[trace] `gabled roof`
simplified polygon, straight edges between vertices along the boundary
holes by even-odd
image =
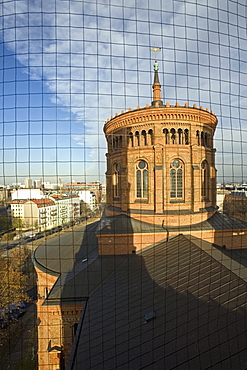
[[[13,204],[24,204],[28,201],[25,199],[17,199],[15,200],[14,200],[10,203]]]
[[[38,208],[42,207],[55,205],[55,202],[52,200],[47,198],[44,198],[40,199],[31,199],[30,201],[36,204]]]
[[[121,264],[90,293],[86,309],[78,330],[79,334],[67,369],[144,369],[189,369],[230,368],[243,369],[247,368],[246,317],[247,283],[231,270],[221,263],[221,259],[230,259],[219,251],[215,258],[197,245],[188,237],[178,235],[167,242],[163,241],[143,250],[139,254],[126,256],[125,262]],[[85,284],[90,282],[93,271],[89,270]]]
[[[36,204],[38,208],[53,205],[55,205],[55,202],[52,200],[48,198],[42,198],[40,199],[32,199],[14,200],[10,203],[13,204],[23,204],[32,202],[32,203]]]

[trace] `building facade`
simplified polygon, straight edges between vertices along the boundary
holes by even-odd
[[[23,222],[24,228],[36,229],[39,231],[43,231],[75,220],[80,217],[80,200],[78,196],[66,196],[55,194],[49,198],[45,198],[40,190],[36,189],[24,189],[28,191],[32,191],[32,193],[28,193],[28,195],[33,195],[36,190],[36,195],[40,195],[40,199],[33,198],[19,199],[19,197],[24,195],[23,190],[17,191],[13,194],[14,199],[11,204],[11,214],[12,218],[20,218]]]
[[[49,197],[56,203],[57,211],[57,219],[58,225],[62,225],[69,222],[74,220],[80,217],[80,200],[78,196],[76,195],[61,195],[55,194]]]
[[[28,200],[13,200],[11,204],[11,212],[12,218],[18,218],[22,220],[24,225],[24,228],[29,229],[35,229],[39,231],[43,231],[57,226],[57,208],[55,202],[50,199],[30,199]]]
[[[96,204],[98,204],[101,202],[103,194],[103,185],[98,181],[94,181],[96,182],[88,182],[90,183],[82,182],[73,182],[69,183],[64,186],[66,191],[72,192],[81,196],[79,197],[85,202],[89,204],[86,200],[82,199],[89,196],[85,195],[81,197],[82,192],[92,192],[93,195],[94,193]]]
[[[88,206],[92,212],[98,209],[98,205],[96,197],[95,192],[91,190],[79,190],[78,193],[78,195],[80,199],[80,201],[88,205]]]
[[[11,192],[11,196],[12,200],[16,200],[17,199],[21,200],[28,199],[41,199],[45,198],[45,195],[43,191],[39,189],[16,189],[18,190],[14,190]]]
[[[225,214],[238,219],[245,221],[247,221],[247,191],[241,190],[243,191],[233,191],[225,195],[224,201],[223,204],[223,210]]]

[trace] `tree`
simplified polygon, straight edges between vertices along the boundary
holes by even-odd
[[[0,319],[2,324],[8,323],[9,312],[10,310],[10,306],[14,304],[18,304],[25,301],[28,301],[29,299],[26,293],[27,282],[27,278],[22,272],[22,267],[24,263],[28,256],[26,251],[20,248],[16,248],[9,252],[8,256],[5,258],[2,254],[0,257],[0,299]]]
[[[81,201],[80,206],[80,212],[81,216],[86,216],[86,217],[90,216],[92,212],[90,207],[88,203],[86,203],[83,201]]]
[[[21,229],[25,228],[25,222],[22,218],[18,217],[13,217],[12,220],[12,227],[16,229]]]

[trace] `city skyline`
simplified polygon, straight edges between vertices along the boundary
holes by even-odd
[[[154,57],[151,49],[155,43],[161,50],[157,53],[163,101],[175,105],[177,101],[183,106],[187,101],[191,107],[195,104],[214,111],[219,121],[215,137],[216,159],[219,180],[240,180],[247,177],[247,173],[243,157],[247,150],[244,137],[247,126],[246,112],[247,106],[247,92],[246,85],[247,63],[246,20],[244,16],[246,7],[242,1],[220,2],[220,9],[213,0],[201,0],[196,2],[167,1],[164,9],[161,1],[137,1],[134,8],[132,3],[125,4],[118,1],[85,2],[71,1],[30,2],[22,1],[2,2],[1,61],[2,86],[1,119],[1,172],[0,183],[19,182],[28,177],[63,177],[67,182],[76,177],[80,181],[90,182],[96,178],[104,183],[106,167],[105,161],[106,145],[103,133],[104,122],[117,113],[151,103],[151,89]]]

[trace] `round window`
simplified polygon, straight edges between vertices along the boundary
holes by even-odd
[[[172,163],[172,167],[177,168],[181,167],[181,164],[179,160],[174,160]]]
[[[140,161],[138,164],[138,168],[141,169],[145,169],[146,167],[147,166],[145,161]]]

